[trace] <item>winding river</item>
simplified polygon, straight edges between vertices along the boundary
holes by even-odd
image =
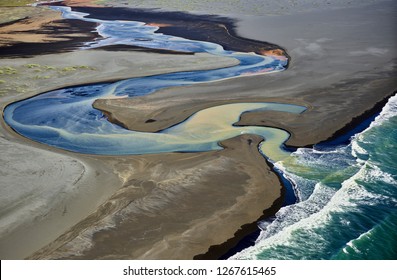
[[[200,111],[181,123],[157,133],[147,133],[128,130],[110,122],[102,112],[93,108],[93,101],[102,98],[131,98],[150,94],[160,89],[216,81],[247,75],[256,75],[286,70],[288,60],[285,56],[269,56],[229,51],[214,43],[190,40],[158,33],[158,28],[141,22],[100,20],[66,7],[52,7],[62,12],[65,18],[94,22],[102,39],[86,44],[85,49],[121,44],[156,49],[190,52],[206,52],[213,55],[235,58],[240,62],[236,66],[213,70],[182,72],[129,79],[116,82],[71,87],[56,90],[11,104],[4,111],[5,121],[18,133],[33,140],[62,149],[80,153],[118,155],[172,152],[195,152],[221,149],[218,142],[245,133],[261,135],[265,140],[258,148],[266,157],[275,163],[275,167],[294,183],[297,201],[293,204],[284,206],[272,220],[260,223],[261,233],[255,244],[232,257],[238,259],[397,259],[397,237],[395,229],[397,225],[397,157],[395,151],[397,147],[397,96],[392,97],[382,111],[365,130],[338,144],[330,143],[311,148],[301,148],[291,154],[282,149],[283,142],[289,137],[288,133],[279,129],[254,126],[237,127],[233,125],[244,111],[269,110],[301,114],[305,107],[288,104],[268,103],[240,103],[217,106]]]
[[[4,114],[5,121],[18,133],[33,140],[62,149],[80,153],[108,155],[124,155],[171,152],[195,152],[221,149],[218,142],[243,134],[257,134],[266,139],[259,149],[272,161],[277,161],[289,155],[280,147],[289,137],[288,133],[280,129],[254,126],[237,127],[233,125],[244,111],[267,110],[300,114],[307,108],[297,105],[273,103],[241,103],[218,106],[206,109],[196,113],[182,123],[156,133],[149,133],[129,130],[108,121],[104,114],[92,106],[95,100],[111,98],[130,98],[147,95],[165,88],[217,81],[247,75],[254,75],[284,71],[289,60],[284,56],[265,56],[252,53],[244,53],[225,50],[220,45],[208,42],[197,41],[156,33],[158,27],[146,25],[145,23],[132,21],[112,21],[96,19],[84,13],[72,11],[69,7],[51,7],[62,12],[64,18],[96,22],[97,32],[103,39],[88,43],[82,48],[87,49],[119,44],[158,49],[189,52],[206,52],[213,55],[235,58],[239,61],[239,65],[219,69],[172,73],[124,80],[116,82],[70,87],[47,92],[31,98],[14,103],[6,107]]]

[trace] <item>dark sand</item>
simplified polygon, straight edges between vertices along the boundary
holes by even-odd
[[[226,103],[248,101],[264,101],[300,104],[308,107],[307,111],[300,115],[267,112],[263,114],[245,113],[238,125],[267,125],[283,128],[290,132],[292,137],[286,143],[293,146],[304,146],[320,142],[330,137],[336,132],[349,125],[352,120],[370,110],[379,102],[393,94],[397,87],[396,50],[397,38],[395,34],[394,13],[397,9],[395,4],[387,1],[374,5],[340,10],[322,11],[275,17],[263,17],[245,16],[240,19],[238,31],[245,36],[280,43],[291,56],[290,68],[285,72],[259,76],[237,78],[203,85],[163,90],[152,95],[123,102],[116,100],[97,101],[94,107],[113,113],[113,117],[130,129],[146,131],[157,131],[181,122],[193,113],[200,109]],[[141,105],[150,103],[150,109]],[[157,121],[147,123],[148,118]],[[265,25],[264,29],[254,28]],[[134,112],[129,116],[128,111]]]
[[[395,20],[396,4],[390,1],[381,1],[375,5],[322,11],[315,11],[270,17],[236,16],[239,20],[237,32],[240,36],[274,43],[285,48],[291,57],[290,68],[285,72],[259,76],[238,78],[190,87],[169,89],[144,97],[128,101],[112,100],[100,100],[94,105],[108,112],[118,121],[135,130],[157,131],[182,121],[198,110],[224,103],[267,101],[301,104],[308,107],[307,111],[297,116],[284,113],[248,113],[243,116],[238,125],[269,125],[284,128],[292,133],[288,145],[303,146],[319,142],[332,136],[395,91],[397,87]],[[216,152],[117,157],[90,157],[91,167],[95,169],[94,161],[102,163],[118,176],[121,182],[114,182],[118,190],[95,211],[30,257],[43,259],[64,258],[99,259],[189,259],[206,253],[213,245],[209,258],[219,256],[237,241],[241,226],[252,223],[262,216],[265,209],[272,211],[272,205],[277,208],[282,192],[278,179],[257,151],[258,137],[249,135],[224,141],[225,150]],[[98,80],[93,75],[78,79],[86,82]],[[58,81],[56,88],[71,81]],[[12,141],[11,132],[1,132]],[[66,154],[81,160],[88,157]],[[29,142],[18,139],[23,145],[33,145]],[[32,146],[43,149],[43,145]],[[111,75],[112,67],[107,74]]]
[[[104,20],[126,20],[133,19],[137,21],[160,27],[157,32],[185,38],[191,40],[206,41],[215,43],[221,45],[226,50],[231,50],[239,52],[254,52],[260,54],[264,54],[287,55],[283,49],[279,46],[265,41],[259,41],[238,36],[235,31],[235,21],[229,18],[211,15],[198,15],[176,12],[167,12],[155,10],[125,8],[117,7],[110,9],[108,8],[76,7],[75,11],[91,14],[95,14],[96,18]]]
[[[196,255],[205,253],[212,244],[220,244],[232,237],[242,224],[254,222],[263,215],[263,209],[269,209],[281,195],[281,188],[277,176],[273,174],[258,150],[257,145],[261,139],[253,135],[245,135],[223,142],[224,150],[204,153],[179,153],[126,157],[111,160],[117,161],[116,167],[129,175],[124,186],[94,213],[79,223],[55,241],[29,258],[106,259],[190,259]],[[219,256],[224,254],[228,248],[218,251]],[[275,209],[281,207],[277,202]]]
[[[275,213],[280,206],[282,188],[277,178],[270,170],[257,148],[260,140],[256,137],[242,136],[241,138],[225,141],[225,150],[221,152],[189,154],[176,154],[133,157],[100,157],[80,156],[81,160],[92,162],[96,160],[109,166],[110,170],[117,174],[121,182],[115,180],[114,184],[122,188],[106,201],[90,216],[79,223],[38,253],[32,258],[54,258],[75,257],[76,252],[63,252],[63,248],[89,246],[94,246],[91,253],[88,249],[80,258],[191,258],[196,255],[204,253],[212,244],[220,244],[229,239],[228,245],[217,251],[219,255],[224,253],[247,233],[255,229],[255,222],[264,215],[264,209]],[[113,49],[119,51],[130,51],[126,54],[109,52],[106,56],[113,66],[103,65],[104,51],[89,51],[70,54],[41,56],[22,60],[2,60],[5,65],[12,65],[18,74],[13,77],[8,77],[7,83],[11,81],[16,84],[22,68],[23,74],[31,74],[23,66],[32,65],[42,72],[49,63],[61,59],[70,62],[89,63],[95,77],[90,77],[80,71],[68,74],[68,80],[55,75],[48,83],[31,83],[31,96],[36,91],[64,86],[73,81],[77,83],[100,81],[95,68],[99,66],[106,68],[105,73],[100,72],[103,81],[127,75],[120,72],[128,62],[128,56],[136,57],[131,65],[139,65],[140,69],[148,67],[141,75],[171,71],[180,71],[184,69],[206,69],[236,64],[234,59],[215,58],[204,54],[163,58],[163,63],[155,57],[149,60],[141,56],[139,60],[130,48],[121,48]],[[128,207],[136,203],[147,208],[141,219],[116,224],[115,232],[100,245],[97,238],[111,225],[120,219],[119,212],[129,212]],[[10,236],[2,238],[0,244],[6,258],[23,255],[25,251],[18,244],[18,253],[12,252],[13,246],[5,245],[16,243],[35,248]],[[184,249],[172,254],[163,248],[163,237],[169,235],[171,239],[178,240],[189,232],[185,239]],[[121,249],[114,245],[124,238],[119,238],[117,234],[132,235],[130,243],[133,248],[142,247],[141,251],[125,253],[118,251],[126,247],[120,243]],[[39,50],[48,43],[38,42],[20,45],[22,49],[15,52],[16,56],[28,56],[30,50]],[[244,47],[252,45],[258,52],[273,50],[280,51],[275,45],[253,41],[246,41]],[[73,40],[69,42],[52,43],[50,52],[63,52]],[[147,163],[142,167],[142,162],[150,161],[160,174],[154,174],[152,169],[147,170]],[[160,248],[151,253],[146,252],[155,240]],[[227,39],[228,33],[221,32],[213,38]],[[144,239],[141,235],[147,236],[146,230],[154,233],[153,238]],[[17,226],[12,236],[23,237]],[[69,206],[63,206],[62,216],[67,215]],[[2,48],[8,56],[14,56],[8,48]],[[42,148],[46,146],[27,141],[28,144]],[[30,233],[43,231],[29,226]],[[157,231],[158,224],[165,224],[163,231]],[[212,238],[208,238],[207,229],[215,233]],[[161,67],[149,67],[148,60],[153,65],[161,63]],[[231,38],[241,45],[243,38]],[[78,169],[69,171],[72,175],[80,171]],[[191,243],[197,243],[194,248],[188,249]],[[139,73],[128,71],[130,77]],[[6,126],[4,132],[13,134]],[[244,142],[247,147],[247,152],[243,152]],[[71,156],[79,158],[76,154],[65,153]],[[50,238],[54,234],[48,233],[45,238]],[[46,186],[55,184],[50,180]],[[138,229],[130,233],[131,227]],[[90,231],[92,236],[84,238]],[[121,58],[125,60],[123,64],[119,63]],[[51,221],[47,223],[47,228],[51,226]],[[19,141],[24,139],[15,135]],[[239,231],[240,226],[248,224]],[[98,251],[96,246],[104,247]],[[134,241],[143,238],[142,242]],[[146,215],[153,216],[150,220]],[[169,199],[169,203],[162,205]],[[250,208],[246,204],[255,206]],[[236,238],[232,236],[237,232]],[[163,213],[168,213],[164,218]],[[61,164],[67,164],[66,160]]]

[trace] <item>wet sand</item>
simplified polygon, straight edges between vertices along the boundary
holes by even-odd
[[[263,215],[263,211],[277,205],[282,193],[280,183],[259,154],[256,147],[259,140],[256,136],[248,135],[223,142],[226,149],[217,152],[118,157],[83,156],[64,152],[25,140],[5,128],[4,124],[0,134],[11,146],[16,142],[30,150],[46,149],[56,158],[62,158],[67,169],[78,179],[85,165],[97,171],[97,163],[107,167],[100,174],[112,173],[118,176],[112,182],[115,193],[109,191],[105,197],[97,200],[99,207],[85,213],[88,217],[78,222],[53,242],[30,256],[30,258],[127,259],[189,259],[205,253],[213,245],[227,244],[221,251],[210,254],[206,258],[216,258],[239,238],[224,244],[235,235],[243,224],[251,224]],[[272,42],[283,46],[292,58],[289,69],[285,72],[259,76],[239,78],[197,86],[169,89],[141,98],[122,103],[118,100],[99,100],[94,106],[108,112],[118,121],[133,129],[151,131],[157,131],[182,121],[198,110],[225,103],[265,101],[284,102],[305,105],[309,110],[297,116],[284,113],[245,113],[238,125],[270,125],[286,129],[292,133],[288,145],[304,146],[327,139],[345,127],[356,117],[360,116],[396,90],[396,43],[394,19],[395,4],[386,1],[373,6],[327,11],[319,11],[271,17],[239,16],[237,33],[243,37]],[[70,79],[58,78],[53,84],[42,81],[35,83],[34,91],[13,96],[5,95],[1,97],[2,105],[47,90],[73,84],[95,82],[105,76],[122,78],[122,69],[129,68],[116,59],[127,56],[127,52],[112,53],[108,60],[115,62],[109,68],[99,53],[89,52],[101,62],[94,73],[80,71],[67,74]],[[28,239],[21,235],[16,235],[14,242],[36,243],[34,238]],[[26,251],[17,255],[4,254],[4,258],[23,258],[29,255]],[[18,158],[27,160],[30,165],[38,164],[33,158],[29,160],[23,153]],[[54,158],[44,156],[43,161],[54,162]],[[52,231],[48,241],[60,235]],[[45,56],[33,58],[47,63]],[[61,60],[72,54],[56,55]],[[143,54],[131,53],[131,60]],[[125,113],[133,109],[134,119]],[[54,207],[62,212],[63,204]],[[48,185],[54,185],[56,179],[48,181]],[[174,66],[163,71],[178,70]],[[95,182],[88,175],[87,182]],[[25,226],[25,233],[33,230]],[[46,220],[43,213],[38,219]],[[15,175],[10,173],[10,183]],[[188,58],[181,56],[181,63]],[[266,29],[254,28],[266,25]],[[76,160],[71,166],[71,158]]]
[[[116,166],[126,177],[124,186],[117,192],[91,216],[79,223],[54,242],[33,255],[29,258],[87,259],[190,259],[194,256],[206,252],[211,245],[224,243],[225,239],[230,239],[241,225],[254,222],[263,215],[263,210],[271,207],[281,194],[281,188],[277,176],[273,174],[256,147],[260,139],[253,135],[245,135],[223,142],[225,150],[203,153],[178,153],[117,158]],[[280,206],[275,204],[276,209]]]

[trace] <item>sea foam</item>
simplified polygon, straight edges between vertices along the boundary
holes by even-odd
[[[346,257],[346,253],[353,251],[358,254],[359,250],[355,243],[370,236],[373,228],[397,207],[397,181],[394,175],[384,170],[379,159],[386,158],[378,156],[373,141],[380,138],[376,134],[388,135],[387,131],[380,130],[380,128],[389,129],[388,124],[397,114],[397,96],[393,96],[376,119],[362,132],[353,136],[350,144],[327,147],[323,150],[303,148],[291,154],[291,158],[274,164],[282,173],[294,183],[299,199],[298,203],[284,207],[276,214],[274,220],[260,225],[261,233],[257,240],[255,245],[233,256],[232,259],[290,259],[305,258],[314,259],[335,257],[339,249],[345,253],[337,256]]]

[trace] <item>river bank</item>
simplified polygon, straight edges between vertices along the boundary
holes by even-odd
[[[284,128],[292,134],[287,144],[295,146],[304,146],[325,140],[395,90],[395,37],[391,36],[393,27],[390,21],[380,21],[379,18],[390,18],[394,7],[391,2],[386,1],[373,6],[354,8],[323,13],[318,11],[274,17],[236,16],[239,20],[237,32],[243,37],[273,42],[285,47],[292,58],[288,71],[267,75],[239,78],[197,86],[169,89],[124,103],[117,100],[106,100],[103,110],[113,112],[134,106],[134,118],[118,119],[121,123],[129,123],[129,127],[140,130],[157,131],[182,121],[200,109],[222,104],[247,101],[252,102],[283,102],[305,105],[309,110],[297,116],[286,113],[244,113],[239,125],[267,125]],[[280,197],[281,191],[277,177],[269,171],[256,149],[259,139],[248,136],[225,142],[226,149],[219,152],[143,156],[122,158],[90,157],[94,161],[108,164],[108,172],[119,175],[113,181],[113,188],[120,190],[112,195],[111,191],[95,205],[104,203],[92,214],[68,230],[55,241],[30,258],[150,258],[168,259],[190,258],[203,253],[212,245],[220,244],[233,236],[240,226],[254,221]],[[81,59],[87,54],[91,59],[75,60],[80,66],[97,67],[93,70],[81,68],[69,72],[68,80],[61,76],[56,85],[44,80],[38,82],[36,93],[56,88],[81,83],[89,83],[130,74],[130,65],[139,65],[157,56],[150,54],[150,59],[135,60],[144,54],[131,53],[131,64],[120,62],[128,52],[106,54],[108,60],[99,52],[90,51],[80,55]],[[64,67],[77,66],[66,59],[73,54],[58,54],[50,59],[44,57],[34,57],[31,63],[21,60],[20,64],[34,64],[46,65],[55,57],[61,61],[69,61]],[[45,147],[24,140],[5,130],[3,125],[4,137],[35,149]],[[27,93],[22,93],[17,96],[2,96],[3,104],[25,97]],[[159,59],[151,65],[167,65],[175,59],[173,55],[166,60]],[[77,164],[78,168],[68,167],[75,176],[79,177],[83,168]],[[175,71],[180,69],[178,64],[158,71]],[[188,57],[181,57],[180,63],[189,67]],[[336,21],[344,28],[330,29]],[[67,153],[81,162],[84,157]],[[130,228],[136,228],[137,232],[130,238]],[[268,27],[262,31],[254,27],[259,25]],[[150,71],[150,64],[141,68]],[[16,175],[10,173],[10,183]],[[108,68],[109,60],[115,62]],[[344,20],[335,21],[336,16]],[[25,256],[21,255],[11,257],[21,258]],[[152,118],[156,122],[146,122]],[[219,190],[219,182],[224,182]],[[28,180],[25,174],[20,177]],[[380,28],[384,33],[376,32]]]
[[[14,132],[2,122],[1,135],[1,147],[3,156],[1,161],[2,171],[1,190],[2,188],[1,234],[0,245],[3,258],[24,258],[54,239],[76,223],[94,211],[125,183],[126,175],[114,167],[113,161],[63,152],[49,148],[21,137]],[[120,79],[133,76],[157,74],[175,70],[208,69],[219,65],[230,66],[235,64],[234,59],[219,59],[205,55],[190,55],[180,56],[139,53],[124,53],[101,51],[77,51],[72,53],[37,56],[30,58],[1,59],[0,66],[5,72],[2,78],[6,81],[2,85],[1,105],[2,109],[9,103],[19,99],[23,99],[52,89],[71,85],[77,82],[81,84],[109,79]],[[30,238],[25,238],[28,231]]]

